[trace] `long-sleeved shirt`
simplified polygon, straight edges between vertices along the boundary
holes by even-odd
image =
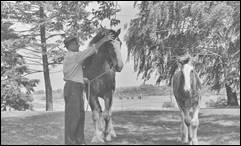
[[[66,81],[70,80],[71,81],[77,82],[84,83],[83,77],[83,73],[82,66],[84,60],[88,57],[95,53],[97,50],[96,51],[95,47],[91,47],[83,51],[79,52],[73,52],[69,51],[64,58],[63,64],[63,68],[64,80]]]

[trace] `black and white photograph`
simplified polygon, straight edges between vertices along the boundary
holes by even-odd
[[[240,1],[1,1],[1,145],[240,145]]]

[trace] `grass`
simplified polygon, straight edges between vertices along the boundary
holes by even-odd
[[[153,144],[168,145],[170,144],[177,145],[181,144],[179,140],[180,134],[179,132],[180,118],[178,111],[120,111],[116,112],[113,112],[113,117],[114,127],[117,134],[117,137],[110,142],[105,143],[108,145],[126,144],[131,145],[138,145],[136,144],[144,145]],[[34,145],[45,145],[50,144],[59,145],[64,144],[63,136],[64,130],[64,112],[29,112],[29,115],[25,112],[9,112],[7,113],[3,113],[1,117],[1,145],[25,145],[29,144]],[[219,145],[240,144],[240,109],[201,109],[200,114],[200,127],[198,131],[198,136],[200,144],[211,145]],[[90,112],[86,112],[85,131],[85,135],[87,144],[92,144],[90,143],[94,130]]]
[[[170,87],[160,86],[160,87],[148,85],[138,87],[118,88],[115,94],[113,104],[113,121],[117,136],[113,141],[106,143],[107,145],[126,144],[130,145],[143,144],[159,144],[163,145],[176,144],[181,144],[179,140],[180,135],[179,130],[180,120],[179,113],[170,102]],[[64,129],[64,103],[62,90],[57,90],[53,95],[54,112],[44,112],[45,108],[45,95],[40,92],[35,94],[33,104],[36,111],[26,112],[19,112],[15,111],[11,112],[2,112],[1,119],[1,144],[5,145],[15,145],[19,144],[24,145],[30,144],[35,145],[43,145],[52,144],[57,145],[64,144],[64,139],[63,135]],[[200,116],[200,127],[198,133],[200,144],[205,144],[209,145],[218,144],[216,145],[240,144],[240,109],[224,109],[207,108],[201,109]],[[202,97],[201,108],[206,107],[206,102],[226,96],[224,90],[218,95],[206,88],[202,88]],[[94,132],[93,125],[91,118],[91,112],[86,112],[85,131],[86,143],[91,144],[90,142]],[[140,95],[144,95],[141,100],[137,97]],[[103,105],[103,100],[100,104]],[[121,99],[117,97],[123,97]]]

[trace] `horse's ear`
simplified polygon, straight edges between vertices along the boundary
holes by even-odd
[[[177,69],[182,70],[183,65],[182,62],[181,63],[178,59],[176,63],[177,63]]]
[[[118,37],[121,31],[121,29],[118,29],[116,33],[116,34]]]

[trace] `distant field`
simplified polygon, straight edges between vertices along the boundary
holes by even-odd
[[[124,110],[165,110],[165,108],[163,108],[163,104],[169,102],[173,102],[174,104],[176,103],[171,88],[167,86],[157,86],[147,85],[145,86],[133,87],[117,88],[114,95],[113,108],[113,110],[117,111]],[[215,94],[215,91],[211,91],[207,88],[203,88],[201,94],[202,96],[201,107],[204,108],[206,107],[206,103],[212,101],[210,100],[215,101],[219,98],[226,99],[225,91],[223,89],[219,94]],[[61,89],[58,90],[53,92],[53,97],[54,111],[63,111],[64,109],[64,102],[63,93]],[[34,110],[39,111],[44,111],[45,109],[45,103],[46,99],[44,94],[37,91],[35,95],[34,93],[34,100],[33,102]],[[103,105],[103,101],[101,99],[101,105]],[[141,100],[137,97],[142,96]],[[87,106],[87,102],[85,105]]]
[[[132,97],[141,95],[146,96],[166,96],[172,94],[173,94],[172,91],[171,87],[167,86],[163,86],[145,85],[140,85],[142,86],[124,87],[120,87],[115,90],[115,94],[114,95],[118,97],[124,96],[125,97]],[[215,91],[212,91],[206,87],[204,87],[201,92],[203,96],[204,95],[215,95]],[[62,94],[62,89],[58,89],[53,91],[53,94]],[[35,95],[44,95],[44,91],[42,90],[40,90],[35,92]],[[220,95],[224,95],[225,94],[225,90],[221,90]]]

